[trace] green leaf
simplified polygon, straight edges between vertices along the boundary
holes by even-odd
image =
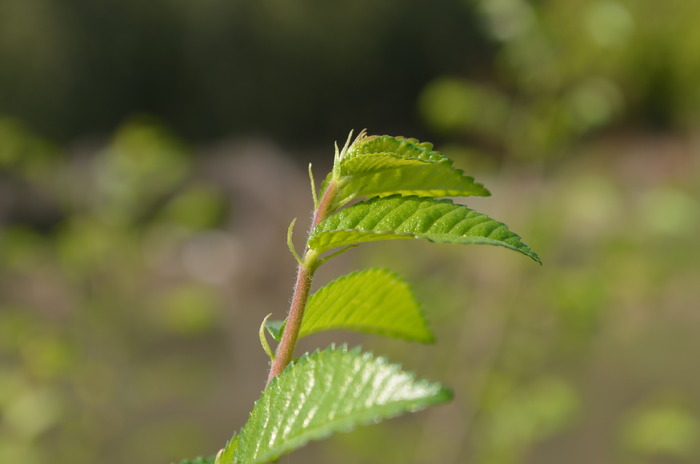
[[[502,246],[519,252],[528,256],[537,262],[541,262],[537,254],[521,241],[519,236],[509,230],[507,226],[465,206],[456,204],[449,200],[438,200],[413,196],[393,196],[384,198],[376,197],[368,201],[359,203],[339,211],[322,222],[312,232],[309,239],[309,247],[319,253],[337,247],[371,241],[398,239],[421,238],[434,242],[466,244],[485,244]]]
[[[416,139],[397,136],[379,135],[361,137],[356,140],[349,149],[343,160],[349,159],[353,157],[365,154],[384,153],[394,153],[428,161],[441,161],[449,159],[438,152],[433,150],[433,145],[428,142],[420,142]]]
[[[282,335],[284,329],[285,321],[275,320],[268,320],[264,322],[268,331],[274,340],[280,342]]]
[[[413,139],[385,136],[364,137],[354,144],[340,163],[337,173],[338,190],[334,204],[334,210],[357,197],[389,196],[393,194],[412,195],[432,197],[455,196],[487,196],[491,194],[480,184],[476,183],[472,177],[465,176],[462,170],[454,168],[451,160],[432,149],[432,145],[428,143],[420,143]]]
[[[415,379],[413,375],[401,370],[400,366],[388,363],[384,358],[374,358],[371,354],[345,348],[331,347],[325,350],[305,355],[288,367],[270,383],[252,410],[249,420],[240,433],[235,458],[236,464],[262,464],[276,459],[283,454],[298,448],[310,441],[324,438],[335,432],[348,431],[358,425],[367,424],[450,400],[451,394],[438,384]]]
[[[352,159],[343,164],[354,172],[356,168],[360,170],[340,179],[335,205],[341,206],[357,197],[387,196],[392,194],[413,195],[428,197],[488,196],[489,192],[480,184],[475,182],[472,177],[465,176],[461,170],[454,168],[449,161],[435,163],[403,158],[398,155],[387,153],[360,156]]]
[[[216,456],[213,464],[234,464],[234,457],[238,442],[238,438],[237,434],[233,434],[235,435],[228,441],[226,445]]]
[[[348,330],[381,335],[432,344],[434,338],[429,328],[409,285],[389,270],[377,268],[349,274],[339,278],[320,289],[309,298],[300,330],[299,338],[322,331],[331,330]],[[284,321],[266,321],[266,328],[276,341],[280,341],[285,323]]]
[[[434,341],[433,335],[428,328],[424,317],[408,285],[393,273],[384,269],[370,269],[343,276],[330,283],[313,294],[308,301],[299,336],[303,337],[320,331],[342,329],[372,333],[428,343]]]

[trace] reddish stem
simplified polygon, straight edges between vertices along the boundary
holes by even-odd
[[[304,255],[304,259],[298,266],[295,286],[291,304],[282,338],[277,348],[275,358],[272,363],[268,377],[267,384],[284,370],[293,358],[294,351],[298,337],[311,284],[316,267],[317,254],[310,254],[307,246]],[[336,183],[331,181],[314,213],[311,231],[327,217],[336,193]]]
[[[337,187],[335,181],[331,180],[314,214],[312,229],[314,228],[327,217],[330,208],[335,198],[337,191]]]

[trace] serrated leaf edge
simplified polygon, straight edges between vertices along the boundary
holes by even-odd
[[[313,245],[314,239],[323,235],[341,232],[351,233],[355,232],[374,235],[383,235],[392,236],[386,239],[413,239],[423,239],[433,243],[476,244],[481,244],[499,246],[510,249],[529,257],[541,265],[543,263],[537,254],[532,248],[523,242],[521,236],[513,231],[505,224],[492,218],[486,214],[473,210],[465,205],[458,204],[449,199],[438,199],[425,197],[421,197],[416,195],[404,195],[396,194],[383,197],[377,196],[365,201],[355,204],[368,204],[383,200],[389,200],[393,198],[414,199],[418,199],[424,201],[432,201],[436,204],[443,203],[449,203],[456,206],[461,206],[490,220],[498,223],[505,227],[523,247],[519,248],[506,242],[485,237],[471,237],[466,241],[450,238],[450,235],[440,234],[431,234],[434,236],[444,236],[445,238],[438,241],[425,236],[407,232],[398,232],[389,230],[385,231],[379,231],[357,227],[350,229],[335,229],[327,231],[318,231],[321,226],[328,220],[338,214],[342,214],[345,210],[340,211],[331,216],[314,228],[309,236],[308,244],[311,249],[316,249]],[[348,245],[348,243],[342,243],[335,246],[323,249],[325,251],[342,246]]]
[[[416,297],[412,287],[406,280],[393,271],[389,269],[381,267],[375,267],[351,272],[337,278],[320,288],[309,297],[309,301],[320,292],[324,291],[328,286],[354,277],[363,273],[376,272],[380,272],[389,277],[394,279],[404,285],[412,300],[415,302],[417,311],[427,330],[429,335],[429,339],[421,339],[408,337],[400,332],[394,332],[389,329],[385,329],[375,330],[373,326],[355,325],[348,325],[336,328],[323,328],[302,334],[304,324],[302,321],[302,330],[300,330],[300,338],[315,334],[324,331],[336,330],[347,331],[359,331],[365,333],[386,336],[407,341],[415,341],[427,344],[435,343],[435,339],[434,335],[430,329],[429,321],[422,306]],[[364,328],[368,328],[373,330],[361,330]]]
[[[445,159],[449,159],[440,152],[433,149],[434,145],[429,142],[421,142],[414,138],[409,138],[401,136],[393,136],[385,134],[381,135],[363,135],[364,136],[357,138],[347,151],[345,158],[349,158],[365,154],[363,153],[357,153],[361,148],[378,139],[385,138],[390,139],[412,145],[416,149],[425,153],[429,156],[436,156]],[[364,152],[367,153],[378,153],[376,152]]]
[[[475,181],[474,177],[466,175],[463,169],[455,167],[453,161],[438,152],[432,152],[442,157],[441,159],[433,160],[392,152],[375,152],[371,153],[362,153],[351,157],[347,157],[342,160],[338,169],[338,176],[333,180],[337,181],[339,194],[350,183],[363,177],[393,170],[398,170],[409,167],[419,167],[423,165],[427,170],[432,165],[442,164],[465,182],[474,186],[473,191],[468,192],[464,190],[444,188],[409,189],[414,196],[434,198],[451,197],[461,197],[476,196],[487,197],[491,195],[490,191],[481,183]],[[343,173],[346,164],[358,159],[368,157],[381,157],[388,156],[398,159],[417,162],[415,164],[399,165],[355,173]],[[369,195],[358,192],[345,192],[343,198],[337,198],[334,202],[335,208],[341,207],[356,198],[364,197],[369,199],[375,196],[384,197],[396,194],[405,188],[396,188],[385,192]],[[331,177],[323,181],[326,188]]]
[[[256,406],[265,399],[265,395],[282,379],[285,373],[289,374],[295,367],[309,363],[312,356],[339,351],[345,354],[357,354],[364,361],[372,360],[391,368],[393,372],[400,372],[407,375],[411,381],[415,381],[417,385],[425,385],[436,388],[436,393],[430,400],[419,406],[411,407],[405,412],[415,412],[433,405],[449,401],[453,396],[451,391],[435,382],[431,382],[424,379],[417,379],[413,371],[404,371],[399,363],[390,363],[385,356],[376,357],[370,352],[362,352],[360,346],[349,349],[345,343],[339,346],[333,344],[323,350],[317,349],[310,353],[306,353],[289,364],[282,372],[270,382],[260,398],[256,400],[250,414],[251,417]],[[279,456],[299,448],[309,442],[321,440],[337,432],[331,431],[317,435],[304,441],[298,445],[290,447],[285,447],[275,456]],[[358,426],[374,423],[375,419],[366,419],[338,431],[347,432]],[[239,442],[245,439],[246,432],[245,425],[237,436]],[[390,415],[382,416],[382,420],[388,419],[402,415],[402,411]],[[268,462],[267,460],[277,458],[274,456],[270,457],[263,455],[260,462]],[[234,464],[250,464],[237,460],[234,454]],[[353,416],[344,416],[345,420]]]

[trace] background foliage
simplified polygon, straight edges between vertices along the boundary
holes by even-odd
[[[258,347],[257,329],[264,314],[284,315],[295,266],[283,243],[289,219],[311,209],[304,165],[313,156],[318,174],[331,163],[332,139],[343,139],[350,128],[415,136],[434,142],[493,192],[493,198],[470,199],[469,206],[501,218],[525,237],[546,263],[541,269],[503,250],[428,246],[420,243],[383,244],[345,254],[318,278],[324,282],[355,268],[387,266],[411,281],[441,343],[427,348],[342,333],[342,340],[389,354],[391,360],[454,388],[454,403],[315,444],[288,458],[290,462],[387,463],[695,463],[700,459],[700,375],[696,369],[700,260],[696,239],[700,220],[699,58],[698,3],[691,0],[627,1],[524,2],[520,0],[335,2],[220,1],[174,2],[4,0],[0,8],[0,462],[168,462],[217,450],[244,421],[265,380],[266,356]],[[326,345],[321,333],[302,340],[302,350]]]

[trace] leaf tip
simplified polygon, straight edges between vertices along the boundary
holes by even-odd
[[[447,387],[440,387],[440,389],[437,395],[439,403],[443,403],[451,401],[454,397],[454,394],[451,389],[445,388]]]
[[[540,258],[538,254],[528,247],[528,251],[524,253],[534,261],[540,265],[543,265],[542,259]]]

